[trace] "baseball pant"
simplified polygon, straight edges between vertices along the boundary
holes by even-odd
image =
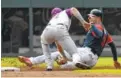
[[[92,67],[97,63],[98,57],[95,53],[94,55],[92,51],[91,53],[91,49],[87,47],[83,47],[78,49],[79,52],[78,52],[72,55],[74,56],[71,58],[73,58],[73,62],[76,64],[77,63],[79,63],[83,65],[88,67]]]
[[[43,52],[43,53],[45,56],[45,61],[47,65],[47,68],[52,68],[53,64],[52,65],[52,60],[50,54],[49,48],[48,44],[51,44],[53,42],[58,41],[58,42],[63,48],[65,50],[72,56],[73,54],[77,52],[77,48],[75,44],[71,38],[66,27],[63,25],[58,25],[54,26],[50,25],[46,27],[43,32],[41,36],[41,41]]]
[[[46,63],[45,62],[45,55],[41,55],[36,57],[31,57],[29,58],[33,65],[38,64]],[[72,69],[76,68],[73,62],[72,61],[68,61],[66,64],[59,66],[63,69]],[[62,55],[57,51],[56,52],[52,52],[51,54],[52,62],[54,62],[57,58],[58,57]],[[66,57],[70,60],[72,60],[72,58],[65,50],[64,52]]]

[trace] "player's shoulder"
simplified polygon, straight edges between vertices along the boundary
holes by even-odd
[[[94,27],[95,25],[98,29],[99,28],[103,29],[103,25],[101,24],[94,24]]]
[[[104,29],[102,24],[91,24],[91,25],[96,27],[97,29],[102,30]]]

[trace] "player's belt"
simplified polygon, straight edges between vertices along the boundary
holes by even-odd
[[[98,56],[97,52],[93,49],[90,47],[87,48],[90,48],[92,53],[95,55],[96,54]],[[88,46],[83,45],[85,46],[81,46],[83,47],[87,47]]]
[[[91,49],[91,51],[95,56],[95,53],[98,57],[99,56],[95,50],[93,49]]]
[[[68,25],[66,25],[62,23],[58,23],[57,25],[61,25],[66,27],[68,30]],[[47,25],[52,25],[50,23]]]
[[[57,25],[62,25],[66,27],[68,30],[68,25],[66,25],[62,23],[58,23]]]

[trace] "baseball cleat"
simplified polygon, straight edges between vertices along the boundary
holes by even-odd
[[[52,71],[52,69],[46,69],[46,71]]]
[[[22,56],[18,56],[18,60],[21,62],[26,64],[27,66],[32,67],[32,63],[29,59],[29,58]]]
[[[90,67],[88,67],[82,64],[78,63],[76,63],[75,66],[82,69],[90,69]]]

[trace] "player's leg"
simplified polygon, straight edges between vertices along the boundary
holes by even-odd
[[[56,40],[57,40],[64,50],[65,50],[71,55],[76,52],[77,52],[77,48],[74,42],[70,36],[66,27],[67,26],[62,25],[58,25],[57,28]]]
[[[42,44],[42,50],[45,57],[45,62],[47,65],[47,70],[50,69],[54,68],[53,67],[53,62],[51,56],[51,54],[49,50],[49,45],[47,44],[43,44],[42,42],[41,46]]]
[[[86,64],[90,66],[91,67],[95,66],[96,62],[97,64],[98,57],[95,53],[94,55],[92,51],[91,53],[91,49],[86,47],[84,48],[86,52],[87,53],[83,55],[82,58],[85,63]]]
[[[32,65],[45,63],[45,55],[41,55],[36,57],[32,57],[28,58],[30,57],[20,56],[18,57],[19,61],[26,64],[27,66],[31,67]],[[60,54],[58,54],[60,53],[56,51],[56,52],[51,53],[51,57],[53,62],[55,61]]]
[[[53,42],[54,42],[55,38],[54,40],[55,32],[56,30],[52,27],[46,27],[43,32],[41,36],[41,42],[43,54],[45,55],[45,62],[47,65],[47,70],[50,69],[54,68],[53,67],[53,64],[50,51],[49,50],[49,44]]]
[[[61,46],[62,44],[63,49],[67,51],[71,56],[75,53],[77,52],[77,48],[74,42],[71,37],[67,35],[68,36],[65,36],[59,39],[58,41]]]
[[[29,59],[33,65],[36,64],[40,64],[45,63],[45,56],[43,55],[35,57],[30,57]],[[66,64],[60,65],[60,68],[63,69],[73,69],[77,68],[72,61],[68,61]],[[56,52],[52,52],[51,55],[51,59],[52,57],[53,63],[58,57],[59,55],[60,57],[60,54],[57,50]],[[68,59],[72,59],[71,58],[67,52],[65,50],[64,52]]]
[[[31,57],[29,58],[33,65],[36,64],[40,64],[45,63],[45,55],[41,55],[36,57]],[[53,63],[55,61],[60,54],[58,53],[60,52],[53,52],[52,54],[51,52],[51,56]]]
[[[78,53],[73,54],[73,61],[78,68],[88,69],[92,67],[96,64],[97,60],[98,57],[93,54],[90,49],[91,48],[80,48],[78,52]]]
[[[64,69],[76,69],[77,68],[73,62],[71,61],[67,61],[67,63],[59,66],[61,67],[59,68]]]

